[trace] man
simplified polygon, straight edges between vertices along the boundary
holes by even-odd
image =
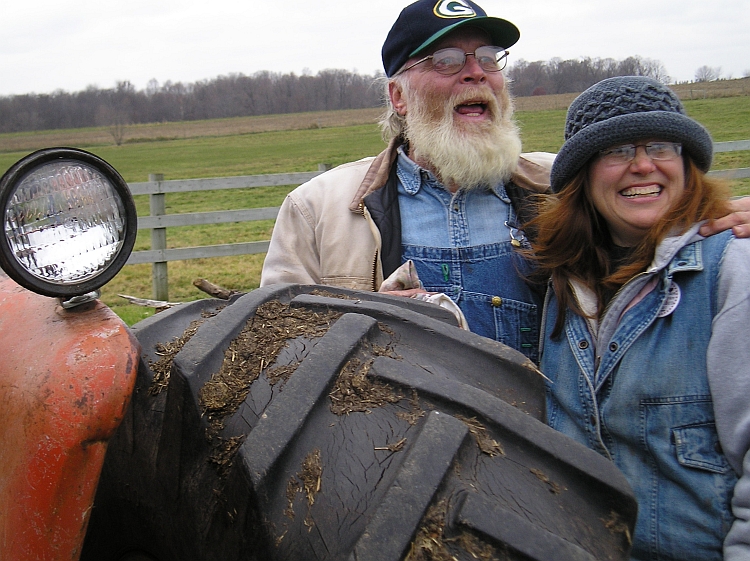
[[[490,17],[472,0],[420,0],[404,8],[381,49],[390,101],[381,125],[390,145],[379,156],[345,164],[321,175],[291,192],[281,207],[262,272],[261,286],[284,282],[333,285],[362,290],[378,290],[384,280],[404,262],[412,260],[426,291],[446,293],[461,308],[473,332],[501,341],[536,361],[542,298],[522,278],[524,264],[517,251],[527,243],[519,227],[524,218],[524,202],[529,193],[546,191],[549,186],[549,171],[554,155],[543,153],[521,154],[521,140],[512,118],[513,106],[502,72],[509,48],[519,39],[519,30],[507,20]]]
[[[472,1],[421,0],[404,9],[386,39],[382,54],[387,77],[390,106],[382,124],[390,146],[377,157],[341,166],[294,190],[282,205],[263,270],[261,285],[283,282],[320,283],[376,291],[384,279],[405,261],[411,258],[427,291],[446,293],[461,307],[472,331],[502,341],[535,358],[541,300],[518,275],[519,258],[512,237],[523,240],[508,188],[512,183],[514,192],[547,190],[552,154],[533,159],[521,157],[521,140],[512,118],[512,104],[501,70],[508,55],[504,51],[518,40],[519,32],[511,22],[489,17]]]

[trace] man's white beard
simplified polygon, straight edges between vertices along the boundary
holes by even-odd
[[[493,186],[508,179],[516,168],[521,149],[521,142],[518,128],[512,120],[512,107],[510,99],[505,93],[503,109],[494,93],[485,86],[479,86],[442,102],[430,99],[430,94],[421,94],[412,90],[412,101],[406,116],[406,134],[412,159],[435,174],[445,186],[469,189],[484,186]],[[465,123],[454,121],[454,109],[457,105],[478,99],[488,100],[487,109],[491,114],[491,119],[481,123]]]

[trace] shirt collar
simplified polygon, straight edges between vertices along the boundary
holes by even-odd
[[[424,186],[434,187],[446,190],[445,188],[430,171],[422,168],[407,156],[402,146],[398,146],[397,166],[397,176],[407,194],[414,195]],[[489,189],[493,194],[505,202],[510,204],[510,200],[506,192],[503,181]]]

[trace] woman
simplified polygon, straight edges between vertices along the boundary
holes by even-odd
[[[730,231],[704,239],[696,232],[703,221],[725,215],[728,209],[726,189],[705,176],[712,159],[712,140],[705,129],[687,116],[673,91],[646,77],[616,77],[598,83],[579,96],[568,111],[564,144],[552,167],[552,186],[559,197],[546,202],[539,217],[532,224],[537,234],[533,257],[543,277],[551,279],[545,309],[541,370],[548,376],[547,423],[613,460],[628,478],[640,504],[632,552],[633,559],[750,559],[750,346],[745,342],[750,308],[750,241],[735,239]]]

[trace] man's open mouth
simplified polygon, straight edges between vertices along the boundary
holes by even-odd
[[[454,110],[461,115],[476,116],[484,115],[487,110],[488,105],[486,102],[476,101],[471,101],[469,102],[460,104],[455,106]]]

